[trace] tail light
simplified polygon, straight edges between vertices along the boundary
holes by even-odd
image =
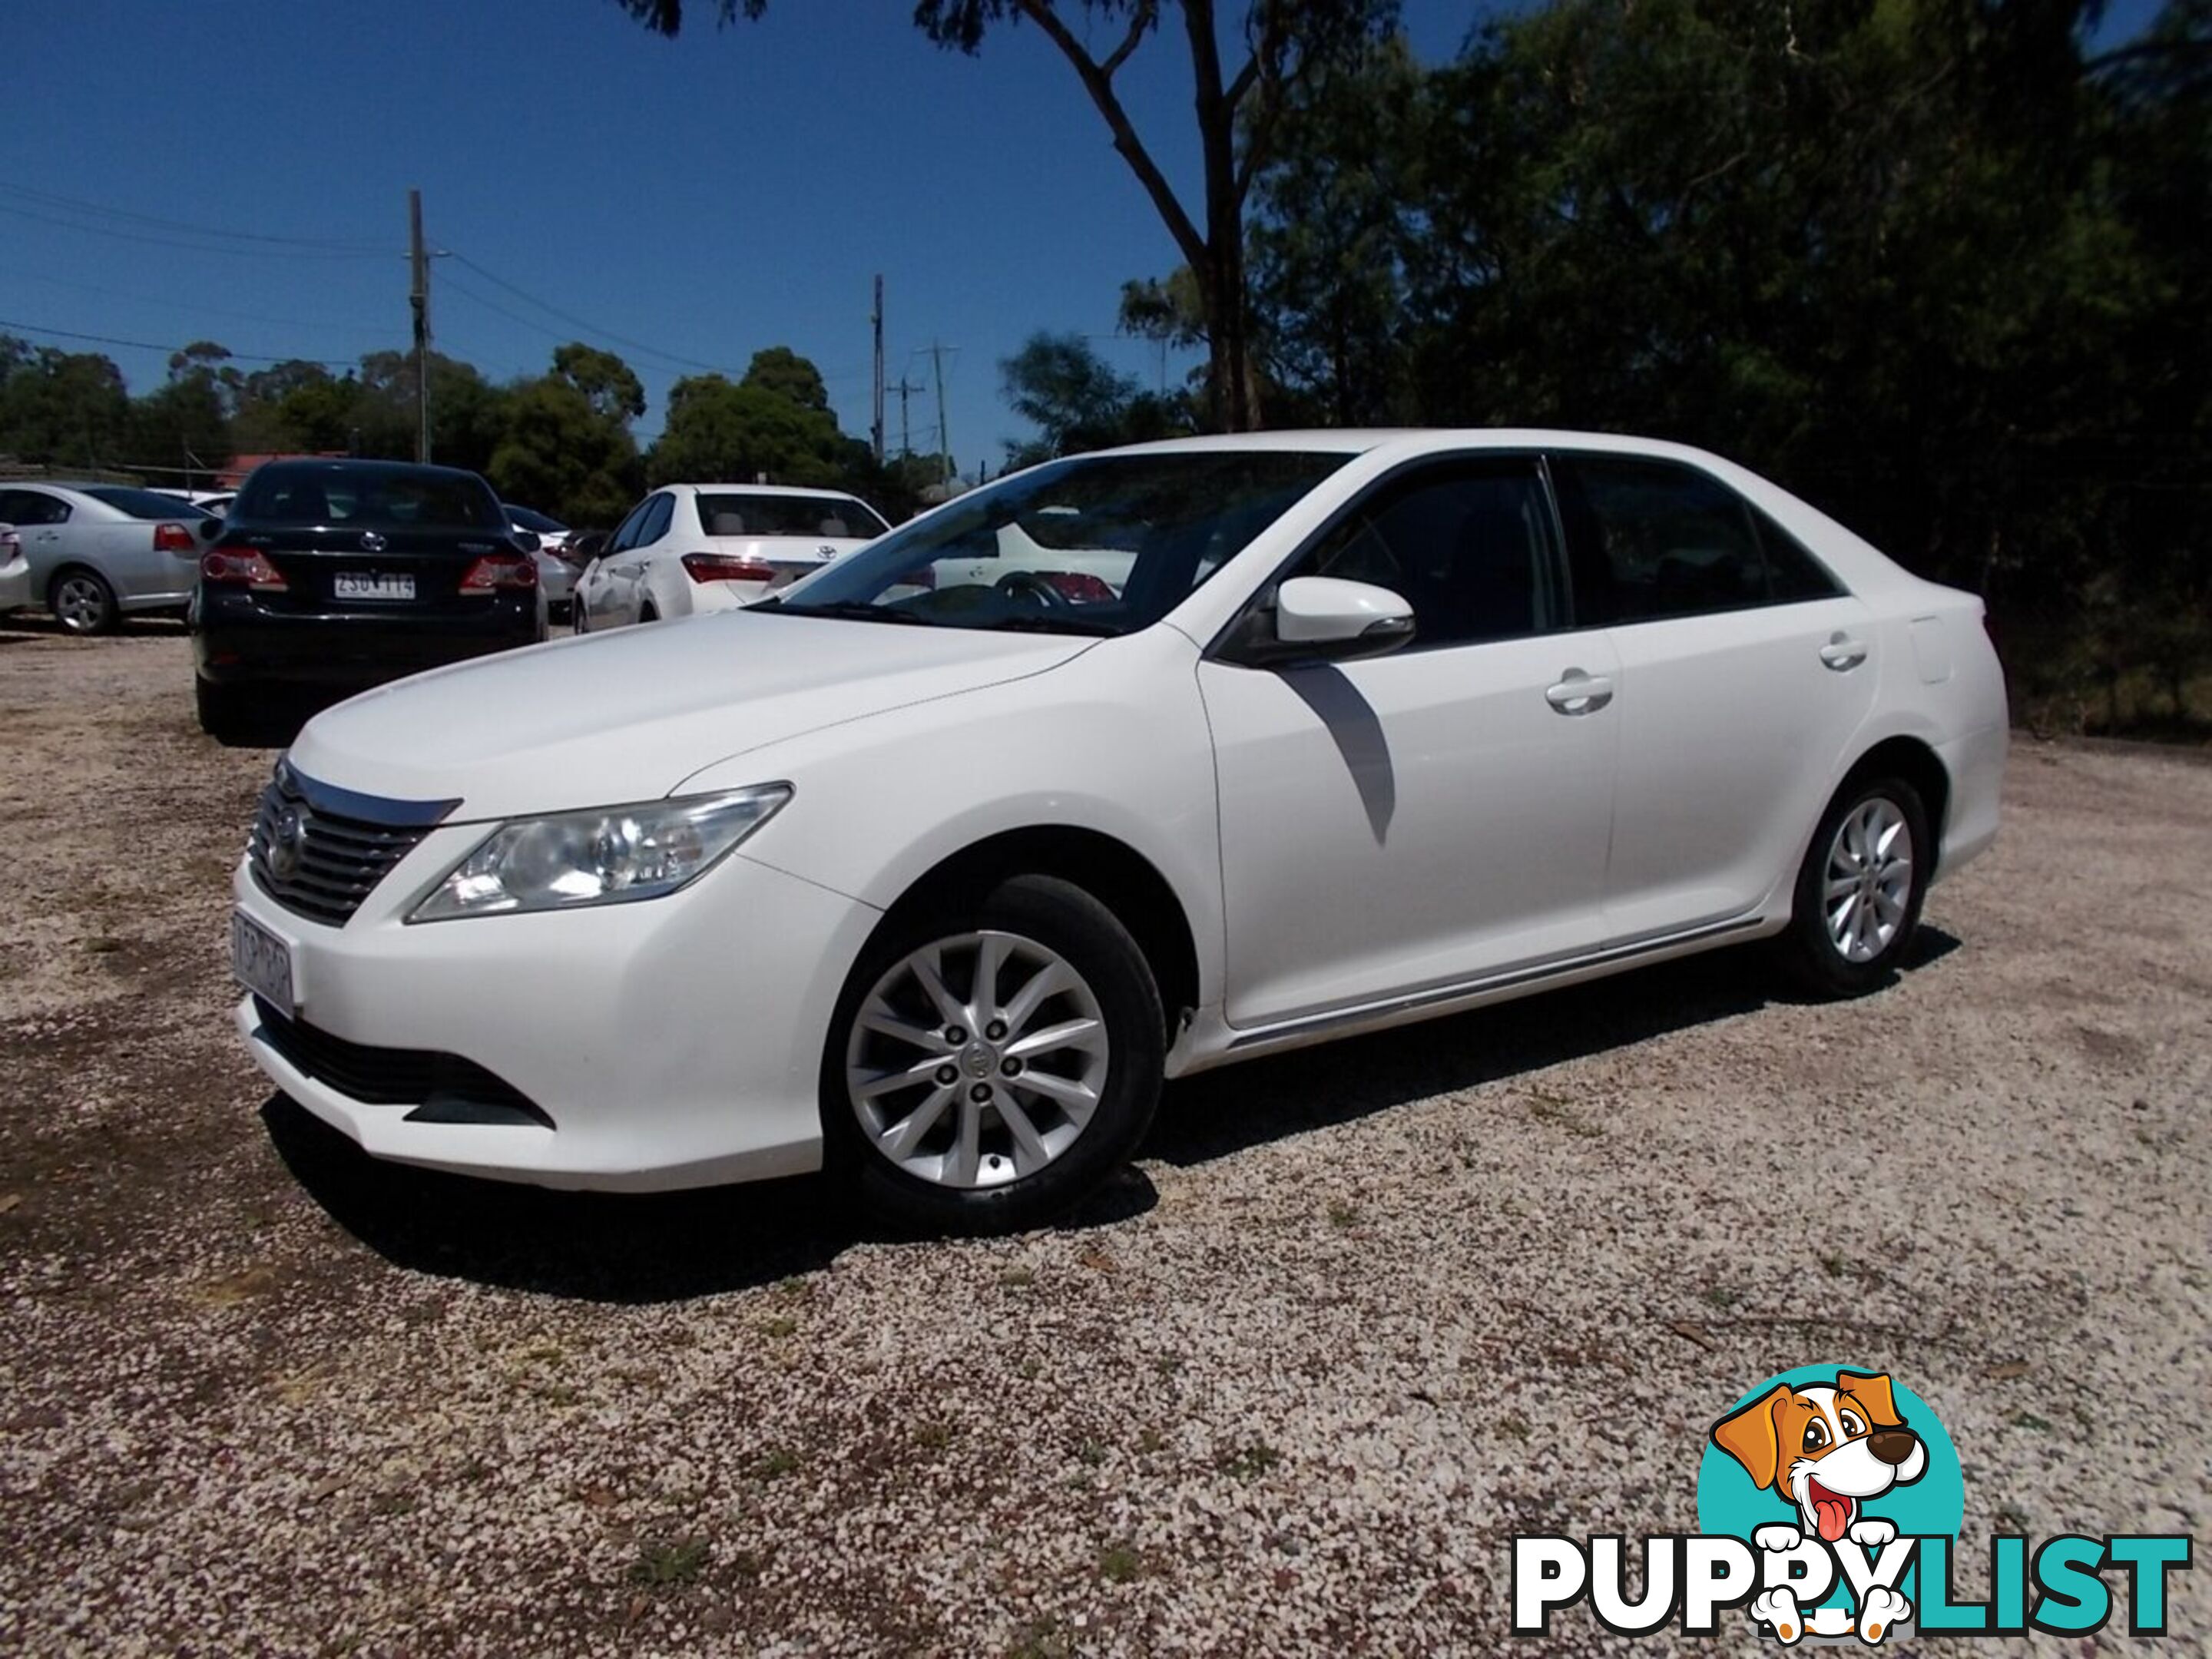
[[[1115,596],[1112,588],[1103,580],[1092,574],[1078,572],[1052,572],[1043,573],[1043,580],[1071,604],[1090,604],[1112,601]]]
[[[199,570],[202,580],[207,584],[243,586],[258,592],[283,592],[288,589],[287,580],[265,556],[258,551],[216,549],[207,551],[200,557]]]
[[[532,590],[537,586],[538,574],[534,560],[527,555],[520,553],[500,553],[477,558],[465,574],[458,590],[464,594],[484,594],[501,590]]]
[[[189,554],[194,551],[197,544],[192,532],[182,523],[163,522],[156,525],[154,531],[154,547],[155,550],[173,553]]]
[[[683,555],[680,562],[688,576],[696,583],[722,581],[764,582],[773,580],[776,573],[771,565],[757,560],[704,552]]]

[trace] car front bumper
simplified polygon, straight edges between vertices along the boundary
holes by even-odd
[[[343,1070],[318,1066],[265,1026],[259,1003],[249,995],[236,1008],[236,1025],[252,1058],[284,1093],[379,1158],[545,1187],[646,1191],[799,1174],[821,1165],[818,1083],[825,1033],[845,976],[880,912],[734,854],[689,888],[658,901],[408,926],[402,917],[489,830],[480,823],[434,829],[342,927],[311,921],[275,902],[241,861],[233,882],[237,907],[290,947],[296,1024],[371,1053],[427,1052],[471,1062],[526,1098],[542,1121],[427,1121],[415,1115],[423,1103],[379,1103],[349,1095]]]
[[[34,602],[27,557],[19,555],[15,558],[0,565],[0,613],[27,607]]]

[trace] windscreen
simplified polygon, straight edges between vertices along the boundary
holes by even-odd
[[[854,498],[791,496],[726,491],[701,492],[697,502],[702,528],[708,536],[870,539],[885,533],[887,526],[872,509]]]
[[[1198,452],[1093,455],[1051,463],[963,497],[890,535],[755,609],[975,629],[1012,629],[1115,635],[1155,623],[1348,459],[1343,453],[1211,450]]]
[[[506,504],[505,510],[512,524],[541,535],[564,533],[568,526],[545,514],[524,507]]]
[[[362,524],[506,531],[507,517],[486,486],[468,474],[428,470],[334,466],[264,466],[247,481],[230,516],[240,521],[305,526]]]

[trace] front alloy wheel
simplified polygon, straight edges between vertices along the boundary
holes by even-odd
[[[1157,989],[1141,951],[1113,915],[1085,890],[1054,878],[1024,875],[1000,884],[966,915],[941,910],[892,930],[865,955],[843,999],[824,1067],[824,1117],[834,1161],[856,1175],[868,1200],[907,1222],[933,1229],[985,1231],[1030,1224],[1073,1204],[1129,1157],[1148,1126],[1159,1089],[1164,1035]]]

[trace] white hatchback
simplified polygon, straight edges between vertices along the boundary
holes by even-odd
[[[579,633],[734,607],[761,597],[884,534],[887,527],[873,508],[842,492],[765,486],[672,483],[652,493],[627,515],[575,586],[574,622]]]
[[[1977,599],[1916,578],[1806,503],[1727,461],[1680,447],[1566,432],[1279,434],[1185,441],[1054,462],[961,497],[758,605],[660,629],[556,643],[386,686],[313,720],[266,790],[234,890],[239,1031],[278,1086],[378,1157],[555,1186],[653,1189],[833,1168],[884,1210],[932,1227],[1024,1225],[1073,1203],[1138,1149],[1165,1078],[1761,938],[1819,991],[1863,993],[1907,964],[1925,890],[1993,840],[2007,738],[2006,696]]]

